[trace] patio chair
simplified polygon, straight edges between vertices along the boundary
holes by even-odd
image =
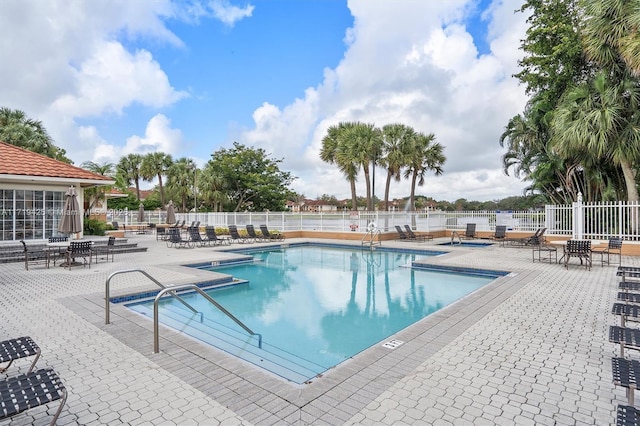
[[[95,255],[95,260],[97,264],[98,262],[100,254],[105,256],[107,262],[110,254],[113,262],[114,260],[114,252],[116,237],[111,235],[108,240],[106,245],[97,245],[92,248]]]
[[[167,237],[166,227],[156,227],[156,240],[159,241],[165,241]]]
[[[618,260],[616,264],[621,265],[621,254],[622,246],[623,242],[621,238],[611,238],[608,240],[608,244],[606,248],[593,248],[592,252],[596,253],[600,253],[601,259],[601,266],[604,266],[605,264],[610,265],[611,263],[611,255],[616,256],[617,256]],[[604,259],[606,254],[606,260]]]
[[[495,228],[494,234],[489,238],[492,240],[497,241],[501,241],[505,239],[506,238],[506,234],[507,226],[505,225],[496,225]]]
[[[5,367],[0,367],[0,373],[5,373],[15,360],[32,356],[35,356],[29,368],[28,373],[32,372],[41,354],[41,350],[37,344],[28,336],[25,336],[17,338],[11,339],[0,342],[0,363],[9,362]]]
[[[53,262],[55,267],[57,259],[62,259],[66,257],[66,248],[58,247],[51,247],[49,250],[49,257]],[[48,238],[48,243],[58,243],[67,242],[69,238],[68,236],[52,236]]]
[[[544,234],[547,228],[543,227],[536,230],[534,234],[529,236],[524,237],[512,238],[505,237],[503,241],[512,245],[524,247],[528,246],[537,245],[545,242]]]
[[[639,385],[638,380],[640,377],[640,361],[634,359],[616,358],[612,358],[612,367],[613,381],[614,385],[625,387],[629,405],[634,407],[634,391]]]
[[[7,419],[27,410],[59,400],[61,401],[59,406],[52,419],[50,425],[55,425],[58,418],[66,402],[67,396],[67,391],[59,377],[55,371],[51,369],[40,369],[36,371],[23,374],[0,381],[0,419]]]
[[[270,232],[266,225],[260,225],[260,229],[262,236],[263,239],[268,240],[277,240],[281,241],[285,239],[283,234],[278,232],[274,232],[274,233]]]
[[[564,265],[566,269],[568,269],[568,265],[571,258],[577,258],[580,260],[580,264],[583,265],[590,270],[592,265],[591,242],[590,240],[568,240],[567,243],[564,254]]]
[[[93,255],[92,248],[92,241],[71,241],[66,253],[66,267],[70,269],[75,264],[80,263],[75,260],[81,257],[82,261],[83,268],[88,264],[90,270]]]
[[[401,240],[408,240],[409,238],[409,237],[405,232],[399,225],[395,225],[396,230],[398,234],[398,238]]]
[[[616,412],[616,426],[627,426],[636,425],[640,424],[640,410],[632,406],[618,405]]]
[[[434,235],[430,234],[415,234],[409,225],[404,225],[406,232],[407,236],[411,239],[419,241],[432,240]]]
[[[250,237],[243,235],[240,234],[238,230],[236,225],[229,225],[230,240],[233,241],[231,242],[236,241],[240,243],[250,243],[252,242]]]
[[[463,239],[473,239],[477,238],[476,235],[476,224],[474,223],[467,223],[464,235],[459,236]]]
[[[183,248],[181,247],[193,248],[195,245],[191,240],[182,238],[181,234],[180,229],[176,228],[170,228],[169,230],[168,237],[166,241],[167,247]]]
[[[199,227],[192,227],[188,228],[189,239],[194,245],[198,245],[202,248],[205,244],[209,243],[203,239],[199,231]]]
[[[216,234],[215,227],[211,226],[205,226],[205,236],[204,241],[208,242],[209,244],[218,245],[226,244],[230,244],[230,240],[225,237],[220,237]]]
[[[256,231],[255,230],[254,225],[250,224],[247,224],[246,227],[247,234],[249,238],[253,239],[255,241],[260,241],[263,239],[262,236],[257,235]]]
[[[46,267],[49,268],[50,257],[49,256],[49,251],[40,247],[31,247],[26,244],[24,240],[20,240],[23,246],[24,253],[25,267],[26,270],[29,270],[29,262],[43,262]]]
[[[117,221],[113,221],[112,224],[113,229],[115,230],[119,230],[119,225]]]

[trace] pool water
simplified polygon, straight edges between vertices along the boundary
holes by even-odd
[[[195,292],[180,296],[204,315],[202,322],[174,298],[160,300],[160,322],[242,358],[296,383],[304,383],[371,346],[380,343],[401,330],[493,281],[497,276],[476,276],[472,274],[425,270],[408,267],[413,261],[426,258],[427,254],[375,250],[347,249],[303,246],[251,252],[256,262],[210,269],[247,281],[242,284],[207,290],[208,294],[255,332],[262,335],[262,347],[258,349],[256,336],[251,337],[227,317]],[[153,301],[127,305],[138,312],[152,317]]]

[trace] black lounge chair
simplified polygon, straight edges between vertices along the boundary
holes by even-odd
[[[27,410],[58,400],[62,400],[50,424],[54,426],[66,402],[67,396],[67,391],[57,374],[51,369],[40,369],[36,371],[23,374],[0,381],[0,419],[7,419]]]
[[[398,234],[398,238],[401,240],[408,240],[409,238],[409,237],[405,232],[399,225],[395,225],[396,230]]]
[[[188,227],[189,240],[195,245],[203,246],[208,243],[207,241],[203,239],[199,231],[199,227],[190,227],[189,229]]]
[[[17,338],[11,339],[0,342],[0,363],[9,362],[5,367],[0,367],[0,373],[5,373],[15,360],[32,356],[35,356],[30,367],[29,368],[28,373],[32,372],[41,354],[41,351],[38,345],[28,336],[25,336]]]
[[[166,241],[167,247],[183,248],[181,247],[194,248],[194,243],[188,239],[184,239],[181,234],[180,229],[176,228],[169,229],[168,237]]]
[[[501,241],[505,240],[507,227],[506,225],[496,225],[494,233],[490,238],[492,240],[497,241]]]
[[[37,262],[41,261],[48,269],[50,260],[49,251],[44,249],[41,247],[30,247],[26,244],[24,240],[20,240],[23,246],[24,253],[25,269],[29,271],[29,262]]]
[[[114,259],[114,252],[116,237],[111,235],[108,240],[106,245],[96,245],[92,248],[95,255],[95,260],[98,264],[99,256],[104,255],[107,262],[110,255],[113,263]]]
[[[276,240],[280,241],[284,240],[284,235],[278,232],[276,232],[272,233],[268,230],[267,225],[260,225],[260,229],[262,236],[263,240]]]
[[[591,240],[568,240],[567,243],[564,254],[564,265],[566,269],[568,269],[568,265],[571,258],[577,258],[580,260],[580,264],[583,265],[590,270],[592,265],[591,248]]]
[[[640,410],[632,406],[618,405],[616,415],[616,426],[625,426],[640,425]]]
[[[66,253],[66,267],[70,269],[76,264],[80,264],[75,260],[79,258],[82,259],[82,263],[83,267],[89,264],[89,269],[91,268],[91,264],[93,255],[92,248],[92,241],[71,241]]]
[[[605,264],[610,265],[611,263],[611,255],[617,256],[618,260],[617,264],[620,265],[621,263],[621,253],[623,241],[621,238],[609,238],[607,247],[603,249],[593,248],[591,252],[600,253],[601,257],[601,266],[604,266]],[[606,254],[606,260],[604,259]]]
[[[542,228],[537,229],[534,234],[529,236],[516,238],[509,238],[505,237],[504,242],[511,245],[524,247],[529,246],[540,244],[545,242],[544,234],[547,228]]]
[[[430,234],[415,234],[409,225],[404,225],[406,232],[407,236],[411,239],[424,242],[426,240],[432,240],[434,235]]]
[[[476,224],[474,223],[467,223],[466,225],[466,229],[464,235],[460,236],[463,239],[475,239],[477,238],[476,233]]]
[[[255,230],[254,225],[249,224],[247,225],[246,226],[247,236],[255,241],[260,241],[263,239],[262,236],[257,235],[256,231]]]
[[[215,231],[215,227],[211,226],[205,226],[205,236],[204,241],[208,242],[208,244],[219,245],[226,244],[230,244],[229,238],[223,237],[219,237]]]
[[[233,241],[231,242],[236,241],[240,243],[252,243],[251,238],[248,237],[240,234],[238,230],[236,225],[229,225],[230,240]]]
[[[638,379],[640,376],[640,361],[634,359],[616,358],[612,358],[612,367],[613,381],[614,385],[625,387],[628,399],[628,403],[630,406],[634,406],[634,390],[639,386]]]

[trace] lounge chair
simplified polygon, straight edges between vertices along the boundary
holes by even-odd
[[[106,245],[95,245],[92,249],[95,255],[95,260],[98,264],[99,256],[104,255],[107,262],[110,255],[113,263],[114,259],[114,250],[116,238],[115,236],[109,236],[108,240]]]
[[[32,372],[41,354],[41,351],[38,345],[28,336],[25,336],[17,338],[11,339],[0,342],[0,363],[9,362],[5,367],[0,367],[0,373],[5,373],[15,360],[32,356],[35,356],[29,368],[28,373]]]
[[[506,234],[507,226],[505,225],[496,225],[494,233],[490,238],[491,240],[500,241],[504,240],[506,238]]]
[[[20,240],[23,246],[24,253],[25,267],[26,270],[29,270],[29,262],[42,262],[48,269],[50,260],[49,251],[44,249],[40,247],[30,247],[26,244],[24,240]]]
[[[504,242],[512,245],[525,247],[526,246],[530,246],[539,244],[545,242],[544,234],[547,228],[543,228],[536,230],[534,234],[529,236],[516,238],[511,238],[505,237]]]
[[[623,241],[621,238],[611,238],[608,240],[608,244],[606,248],[593,248],[592,252],[596,253],[600,253],[601,257],[601,266],[604,266],[605,264],[610,265],[611,263],[611,255],[617,256],[618,260],[617,264],[620,265],[621,263],[621,253]],[[606,260],[604,259],[606,254]]]
[[[205,236],[204,241],[208,242],[211,246],[211,244],[215,245],[230,244],[230,240],[228,238],[224,237],[220,237],[216,234],[215,229],[216,228],[212,226],[208,226],[206,227],[205,228],[205,232],[206,238]]]
[[[194,244],[191,240],[182,238],[181,234],[180,229],[176,228],[169,229],[168,237],[166,241],[167,247],[183,248],[181,247],[193,248]]]
[[[403,230],[399,225],[395,225],[396,230],[398,234],[398,238],[401,240],[408,240],[409,238],[409,237]]]
[[[156,227],[156,238],[157,242],[158,240],[162,241],[166,240],[167,236],[166,228],[164,227]]]
[[[459,236],[463,239],[476,239],[476,224],[474,223],[467,223],[464,235]]]
[[[256,231],[255,230],[254,225],[248,224],[246,227],[247,235],[255,241],[259,241],[263,239],[262,236],[257,235]]]
[[[50,424],[54,426],[66,402],[67,396],[67,392],[62,382],[53,369],[40,369],[39,370],[22,374],[0,381],[0,419],[7,419],[27,410],[58,400],[62,400]]]
[[[199,227],[190,227],[189,229],[188,227],[189,240],[195,245],[203,246],[209,243],[203,239],[199,231]]]
[[[590,240],[568,240],[567,243],[564,254],[564,265],[568,270],[568,265],[571,258],[577,258],[580,260],[580,264],[583,265],[590,270],[592,265],[591,242]]]
[[[260,225],[260,230],[263,237],[262,238],[266,240],[276,240],[280,241],[284,240],[284,235],[278,232],[276,232],[272,233],[268,230],[267,225]]]
[[[236,225],[229,225],[230,240],[233,241],[231,242],[236,241],[240,243],[252,243],[251,238],[248,237],[240,234],[238,230]]]
[[[66,255],[66,267],[70,269],[76,263],[76,259],[81,258],[83,267],[88,264],[90,270],[93,255],[92,248],[92,241],[71,241],[67,250]]]
[[[409,225],[404,225],[406,232],[407,236],[411,239],[419,241],[432,240],[434,235],[430,234],[415,234]]]

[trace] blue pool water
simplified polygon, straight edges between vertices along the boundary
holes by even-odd
[[[498,275],[477,274],[426,270],[408,267],[414,260],[423,259],[429,254],[401,252],[304,246],[250,252],[257,262],[209,268],[247,281],[242,284],[207,290],[208,294],[255,332],[262,334],[262,348],[257,347],[257,338],[250,336],[197,293],[184,294],[180,296],[204,315],[202,322],[174,298],[165,298],[160,303],[160,322],[242,358],[296,383],[304,383],[367,348],[383,341],[399,331],[494,280]],[[152,317],[153,301],[128,305],[131,309]]]

